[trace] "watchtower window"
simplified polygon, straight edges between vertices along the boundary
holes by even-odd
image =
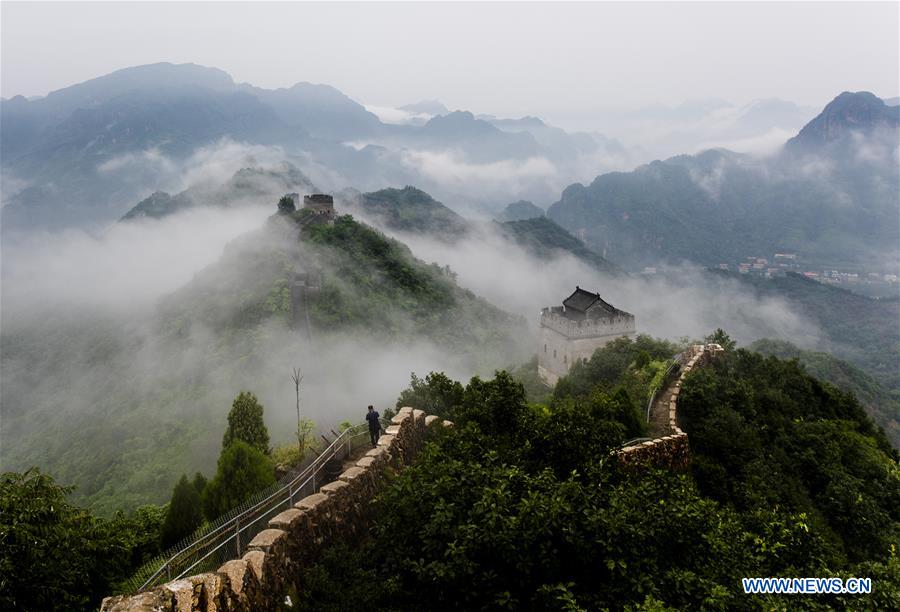
[[[564,364],[567,364],[567,355],[564,355]]]
[[[553,358],[556,359],[557,357],[557,352],[555,349],[553,352]]]
[[[545,355],[547,352],[547,346],[545,343],[543,348]]]

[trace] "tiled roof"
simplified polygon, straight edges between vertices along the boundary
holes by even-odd
[[[592,293],[584,290],[577,286],[575,292],[562,302],[568,311],[569,310],[585,313],[594,306],[595,312],[598,307],[604,311],[612,315],[621,313],[623,312],[601,299],[598,293]]]

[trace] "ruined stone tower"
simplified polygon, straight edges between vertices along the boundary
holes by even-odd
[[[335,216],[335,211],[334,207],[333,196],[325,194],[313,194],[311,195],[305,195],[303,199],[304,208],[310,210],[320,218],[329,224],[333,224]]]
[[[595,350],[617,338],[635,335],[635,319],[632,314],[618,309],[601,299],[598,293],[592,293],[576,287],[576,291],[563,301],[563,306],[546,307],[542,309],[540,324],[540,340],[538,365],[539,375],[546,384],[555,385],[559,378],[566,375],[573,364],[590,358]]]

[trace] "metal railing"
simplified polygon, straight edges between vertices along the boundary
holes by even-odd
[[[120,585],[120,592],[127,593],[144,590],[163,583],[190,575],[214,570],[230,559],[240,558],[253,538],[268,526],[268,522],[279,513],[292,507],[295,502],[317,491],[340,473],[324,473],[329,464],[349,457],[362,445],[368,444],[368,425],[362,424],[345,429],[317,456],[308,465],[299,467],[286,475],[278,482],[217,519],[205,525],[167,551],[146,563],[127,580]]]

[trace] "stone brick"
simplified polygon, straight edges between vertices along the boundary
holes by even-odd
[[[349,468],[342,473],[339,478],[344,482],[348,482],[353,480],[365,474],[365,470],[362,468],[354,466]]]
[[[242,560],[246,562],[247,568],[252,571],[254,576],[259,582],[263,582],[264,574],[265,551],[261,550],[251,550],[243,556]]]
[[[383,434],[378,439],[377,443],[379,447],[384,447],[389,448],[394,441],[395,437],[394,435],[389,435]]]
[[[273,529],[282,529],[286,531],[291,528],[292,523],[295,523],[298,518],[302,516],[303,512],[301,510],[294,508],[290,508],[277,515],[270,520],[268,526]]]
[[[270,528],[262,531],[255,536],[248,546],[248,550],[260,550],[264,552],[268,550],[278,542],[278,541],[286,536],[286,532],[280,529],[274,529]]]
[[[313,509],[326,500],[326,496],[321,493],[315,493],[315,494],[305,497],[295,504],[295,508],[300,509]]]
[[[244,587],[246,575],[248,571],[247,561],[243,559],[236,559],[225,562],[216,572],[223,575],[228,581],[231,591],[237,594],[241,593]]]
[[[328,496],[333,495],[339,492],[343,489],[347,487],[347,483],[339,480],[340,481],[335,481],[323,486],[320,490],[320,492]]]

